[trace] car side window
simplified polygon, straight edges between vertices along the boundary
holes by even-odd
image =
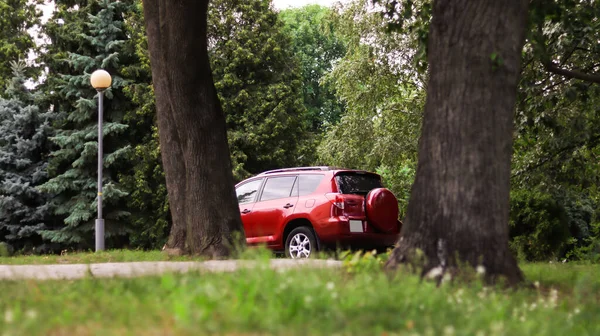
[[[296,177],[294,176],[285,176],[283,177],[276,177],[268,178],[261,196],[260,201],[264,201],[282,198],[290,197],[292,190]]]
[[[255,201],[257,195],[263,179],[258,179],[245,183],[241,185],[236,188],[236,193],[239,204],[250,203]]]
[[[312,174],[308,175],[299,175],[299,196],[303,196],[308,195],[314,192],[317,188],[323,179],[324,175],[316,174]]]

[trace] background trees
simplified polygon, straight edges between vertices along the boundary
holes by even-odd
[[[5,98],[0,98],[0,241],[10,244],[12,249],[43,252],[50,252],[50,247],[41,238],[40,233],[52,224],[51,207],[48,195],[41,192],[36,188],[47,181],[47,165],[48,157],[51,147],[48,138],[51,134],[52,130],[50,126],[50,113],[41,111],[38,106],[39,99],[25,87],[25,67],[24,63],[11,62],[14,77],[5,91]]]
[[[40,1],[14,0],[0,1],[0,88],[4,88],[9,84],[13,74],[11,67],[12,62],[25,61],[31,53],[35,53],[37,49],[36,45],[34,41],[35,36],[30,35],[28,30],[32,29],[35,25],[40,23],[39,19],[41,15],[35,5]],[[26,78],[36,77],[39,71],[34,67],[29,67],[24,69]],[[3,91],[0,95],[4,95]]]
[[[118,173],[127,167],[127,160],[131,150],[131,143],[128,132],[133,132],[124,122],[124,118],[134,107],[123,91],[128,79],[123,78],[120,69],[126,64],[138,61],[134,54],[126,48],[126,37],[123,25],[124,17],[130,3],[105,0],[100,2],[58,3],[57,10],[47,25],[45,31],[52,43],[48,46],[48,51],[43,59],[48,69],[48,78],[42,88],[46,92],[47,105],[55,116],[55,135],[51,138],[58,148],[51,153],[49,166],[50,180],[42,186],[42,190],[51,195],[55,214],[64,219],[64,224],[41,231],[43,236],[53,242],[83,248],[91,246],[93,239],[93,221],[95,217],[97,146],[97,105],[96,93],[89,83],[89,76],[96,68],[105,68],[113,77],[112,87],[106,91],[104,132],[105,170],[104,190],[107,246],[124,244],[122,240],[128,229],[123,224],[130,213],[121,205],[129,193],[121,187],[118,180]]]
[[[598,167],[595,163],[599,145],[598,112],[599,86],[590,81],[600,68],[597,56],[599,24],[595,18],[600,14],[600,5],[590,1],[533,1],[530,13],[530,32],[524,49],[522,78],[519,87],[519,96],[515,124],[517,128],[514,151],[512,180],[513,200],[511,211],[511,235],[513,248],[524,258],[531,260],[544,260],[550,257],[568,257],[580,258],[586,255],[598,255],[599,220],[598,205]],[[591,75],[591,78],[582,77],[581,74]],[[556,69],[564,70],[557,73]]]
[[[334,24],[335,19],[332,9],[316,5],[308,5],[301,8],[292,8],[281,11],[279,15],[284,24],[282,30],[291,37],[291,52],[300,60],[304,105],[307,110],[308,129],[313,133],[318,134],[327,127],[337,123],[344,111],[344,105],[335,95],[332,86],[322,80],[333,69],[334,65],[346,52],[346,42],[339,27]],[[346,34],[346,38],[350,35]]]
[[[233,162],[235,178],[238,180],[269,169],[286,166],[292,166],[301,162],[301,150],[308,136],[307,132],[310,125],[307,116],[307,109],[303,103],[303,90],[300,64],[294,54],[291,37],[283,31],[283,23],[272,9],[269,0],[238,1],[234,0],[215,0],[210,3],[208,15],[208,27],[209,55],[216,88],[226,117],[229,144]]]
[[[330,8],[310,6],[279,11],[267,1],[214,0],[208,9],[209,58],[217,92],[229,125],[227,132],[236,180],[272,167],[318,164],[336,165],[378,171],[406,209],[417,165],[417,146],[427,83],[427,44],[432,1],[387,1],[355,0]],[[107,150],[120,153],[106,168],[106,182],[119,191],[113,199],[115,237],[108,245],[153,248],[164,246],[172,222],[167,193],[156,119],[156,110],[141,1],[58,0],[54,15],[42,25],[33,6],[22,1],[6,1],[0,9],[16,15],[1,15],[0,42],[7,59],[23,59],[28,52],[37,50],[26,31],[38,22],[51,44],[40,47],[38,62],[42,67],[24,67],[24,80],[29,83],[36,80],[40,68],[47,68],[36,87],[28,84],[29,93],[39,96],[34,103],[27,99],[18,101],[39,107],[39,115],[50,118],[49,133],[56,137],[44,147],[54,152],[46,171],[53,179],[40,194],[52,209],[63,211],[44,222],[44,238],[32,245],[48,244],[54,238],[56,248],[85,247],[92,238],[91,221],[95,214],[95,93],[89,86],[86,75],[106,61],[116,81],[111,93],[107,122],[117,127],[107,134]],[[591,258],[600,255],[597,179],[598,84],[593,84],[599,69],[597,51],[599,5],[592,1],[570,1],[538,0],[531,3],[518,92],[511,174],[510,245],[520,258],[532,260]],[[12,101],[4,92],[13,75],[4,61],[0,75],[0,94]],[[98,20],[102,8],[112,8],[112,20]],[[11,129],[19,129],[14,118],[5,124]],[[104,33],[94,32],[98,25],[109,28]]]
[[[595,175],[592,157],[578,154],[593,146],[593,131],[587,126],[594,122],[585,105],[597,96],[596,85],[592,84],[596,71],[597,57],[593,56],[594,47],[587,43],[587,38],[593,39],[598,30],[598,23],[591,18],[598,10],[598,5],[588,1],[558,2],[554,1],[533,1],[530,7],[528,32],[524,49],[522,79],[520,83],[516,117],[516,128],[511,180],[511,216],[510,227],[511,247],[521,258],[531,260],[546,260],[550,258],[577,258],[598,256],[598,217],[595,211],[597,199],[593,180]],[[418,52],[426,50],[427,33],[431,12],[430,1],[407,1],[403,2],[381,1],[383,11],[392,22],[388,26],[391,30],[412,35],[421,42],[419,47],[414,48],[417,52],[416,71],[427,65]],[[549,59],[558,66],[549,68]],[[556,179],[558,171],[563,178]],[[592,76],[580,76],[583,72]],[[541,167],[553,167],[547,170]]]
[[[401,202],[401,211],[405,210],[416,167],[417,143],[425,94],[423,76],[412,69],[417,58],[413,48],[416,44],[413,35],[387,31],[388,21],[381,16],[381,12],[375,11],[370,1],[355,1],[340,9],[341,14],[331,17],[331,23],[347,43],[347,53],[336,64],[335,68],[324,77],[323,81],[335,90],[336,96],[346,107],[339,122],[329,126],[318,148],[318,158],[319,162],[337,166],[349,167],[376,171],[383,175],[387,186],[393,190]]]

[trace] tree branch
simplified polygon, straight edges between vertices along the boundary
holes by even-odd
[[[563,84],[568,81],[572,79],[573,78],[566,78],[562,80],[545,87],[542,89],[541,93],[543,93],[550,90],[551,89],[562,84]]]
[[[584,146],[593,147],[597,146],[600,139],[600,135],[596,135],[589,138],[564,147],[560,149],[556,152],[550,155],[546,155],[544,159],[541,160],[535,164],[527,167],[515,173],[511,174],[511,178],[515,178],[530,172],[539,168],[550,162],[560,158],[569,151],[573,151],[580,148]]]
[[[596,74],[589,74],[574,70],[569,70],[558,67],[557,65],[551,62],[545,62],[544,65],[547,71],[569,78],[582,80],[586,81],[600,84],[600,75]]]
[[[560,67],[563,67],[565,64],[570,58],[573,55],[577,48],[578,44],[576,44],[574,48],[569,52],[567,54],[560,63]]]

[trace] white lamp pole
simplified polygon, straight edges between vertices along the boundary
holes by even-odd
[[[102,184],[103,162],[103,106],[104,90],[110,87],[112,80],[110,75],[107,71],[99,69],[93,72],[90,79],[91,85],[98,91],[98,181],[97,183],[98,187],[97,218],[95,222],[95,248],[96,252],[105,250],[104,227],[104,220],[102,216]]]

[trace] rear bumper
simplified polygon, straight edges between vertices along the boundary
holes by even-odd
[[[381,233],[375,228],[364,218],[348,218],[344,216],[330,218],[324,225],[314,227],[321,243],[330,246],[338,246],[358,248],[382,248],[391,247],[396,243],[399,238],[399,227],[397,232],[387,233]],[[350,229],[350,220],[362,221],[363,232],[352,232]]]

